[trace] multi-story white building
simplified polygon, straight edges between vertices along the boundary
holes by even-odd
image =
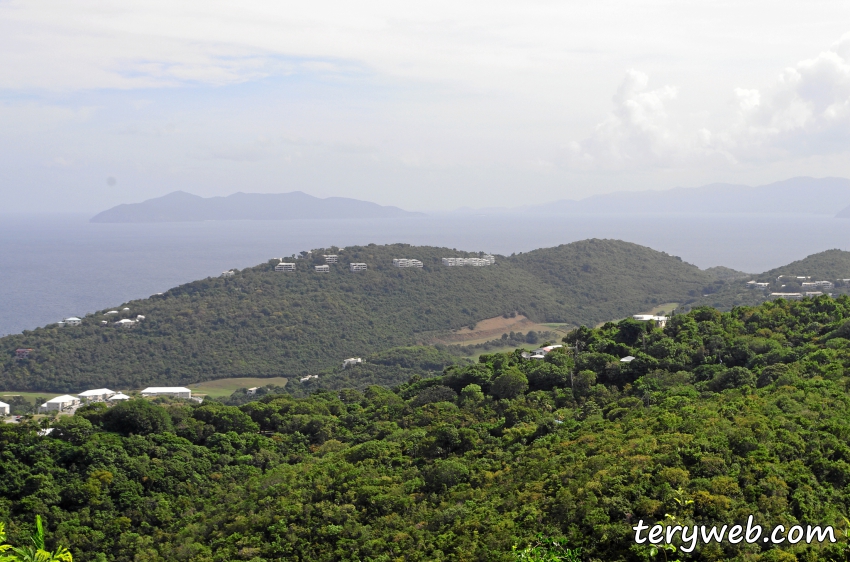
[[[80,404],[80,400],[78,398],[68,395],[61,395],[63,396],[58,396],[40,405],[38,409],[38,413],[59,412],[69,409]]]
[[[790,293],[774,292],[769,294],[771,298],[780,298],[790,300],[798,300],[802,298],[802,294],[797,292],[798,293]]]
[[[328,273],[330,270],[329,265],[316,265],[315,267],[314,265],[315,272],[323,272]]]
[[[350,271],[353,272],[366,271],[368,266],[364,263],[350,263]]]
[[[490,265],[495,262],[486,257],[484,258],[476,258],[472,257],[470,258],[442,258],[442,264],[449,267],[468,266],[478,267]]]
[[[296,271],[296,263],[291,263],[281,262],[275,266],[275,272],[285,272]]]
[[[829,290],[834,288],[834,284],[832,282],[823,280],[824,281],[805,282],[801,283],[801,288],[806,289],[825,289]]]
[[[111,389],[102,388],[98,389],[88,390],[76,395],[86,402],[92,401],[102,401],[106,400],[112,396],[116,394],[116,392],[109,390]]]
[[[234,271],[230,270],[229,270],[221,273],[221,277],[230,277],[234,275]]]
[[[489,265],[494,265],[495,263],[495,255],[485,254],[483,257],[483,259],[487,260]]]
[[[338,263],[338,255],[323,255],[327,264],[333,264]]]
[[[67,326],[80,326],[81,324],[81,319],[77,317],[68,317],[63,320],[64,324]]]
[[[141,391],[142,397],[169,396],[174,396],[174,397],[190,399],[191,397],[191,390],[184,387],[149,387]]]
[[[398,258],[400,259],[393,259],[393,265],[400,268],[415,267],[422,268],[424,263],[419,260],[415,259]]]
[[[4,402],[0,402],[0,415],[1,415],[5,416],[10,415],[10,405]]]
[[[350,359],[345,359],[343,363],[343,367],[344,369],[348,367],[349,366],[357,365],[358,364],[362,364],[362,358],[348,358]]]

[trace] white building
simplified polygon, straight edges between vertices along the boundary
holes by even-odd
[[[78,394],[79,397],[87,402],[92,401],[103,401],[116,394],[116,392],[109,390],[111,389],[101,388],[99,389],[88,390]]]
[[[756,288],[765,289],[769,287],[771,283],[763,282],[757,282],[753,280],[747,282],[747,287],[753,289],[751,288]]]
[[[234,271],[230,270],[228,270],[221,273],[221,277],[230,277],[234,275],[235,274]]]
[[[296,271],[296,263],[291,263],[281,262],[275,266],[274,270],[277,272],[285,272]]]
[[[362,358],[348,358],[350,359],[345,359],[343,363],[343,367],[344,369],[348,367],[349,366],[353,366],[358,364],[362,364]]]
[[[824,289],[829,290],[834,288],[834,284],[829,281],[816,281],[812,282],[805,282],[801,283],[801,288],[806,289]]]
[[[488,261],[488,265],[492,265],[495,264],[495,255],[485,254],[482,258]]]
[[[492,262],[487,258],[467,258],[457,257],[455,258],[442,258],[442,264],[446,266],[452,267],[469,266],[478,267],[491,265]]]
[[[422,268],[423,264],[420,260],[403,258],[393,259],[393,266],[401,268],[415,267]]]
[[[145,316],[143,315],[137,315],[136,320],[138,322],[145,320]]]
[[[118,314],[120,313],[116,310],[112,310],[105,313],[104,315],[111,315]]]
[[[4,402],[0,402],[0,415],[6,416],[10,415],[10,405]]]
[[[364,263],[350,263],[350,271],[353,272],[366,271],[368,266]]]
[[[80,400],[78,398],[68,395],[61,395],[63,396],[58,396],[40,405],[38,409],[38,413],[60,412],[71,408],[80,404]]]
[[[797,300],[802,298],[802,293],[787,293],[775,292],[770,294],[770,298],[781,298],[791,300]]]
[[[179,398],[191,399],[191,390],[184,387],[149,387],[141,391],[142,397],[167,396],[173,396]]]
[[[620,359],[620,362],[629,363],[635,359],[635,357],[630,355]]]
[[[119,393],[112,395],[108,400],[111,402],[122,401],[131,399],[131,397],[125,394],[121,393]]]
[[[665,327],[668,319],[666,316],[646,315],[634,315],[633,318],[634,320],[643,321],[651,321],[655,322],[656,327]]]
[[[333,264],[338,263],[338,255],[323,255],[327,264]]]
[[[822,291],[808,291],[804,293],[804,296],[809,297],[813,297],[820,296],[824,294]]]
[[[112,324],[117,327],[129,328],[132,327],[136,324],[136,320],[126,319],[122,319]]]
[[[319,378],[318,375],[308,375],[299,379],[301,383],[307,382],[308,381],[312,379],[317,379]]]
[[[330,270],[329,265],[315,265],[314,268],[316,272],[320,272],[329,273]]]
[[[67,326],[80,326],[81,324],[81,319],[77,317],[68,317],[63,320],[64,324]]]
[[[253,388],[248,388],[246,391],[246,395],[256,395],[256,391],[257,391],[259,387],[251,387]]]

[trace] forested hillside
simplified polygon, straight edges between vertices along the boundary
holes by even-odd
[[[109,308],[84,317],[82,326],[59,328],[51,326],[0,339],[0,389],[74,392],[97,387],[137,388],[152,384],[181,384],[234,376],[299,376],[342,364],[343,359],[429,341],[436,334],[516,311],[535,321],[593,325],[609,319],[625,317],[664,302],[682,302],[699,294],[717,278],[675,257],[634,244],[609,240],[590,240],[508,257],[498,256],[495,265],[484,267],[444,267],[441,257],[478,255],[446,248],[398,245],[319,249],[288,260],[297,264],[296,272],[274,272],[278,259],[219,278],[208,278],[174,288],[164,294],[115,306],[119,314],[105,315]],[[339,253],[341,263],[331,265],[329,274],[313,272],[325,253]],[[421,259],[424,268],[394,269],[393,258]],[[112,327],[115,320],[144,315],[145,319],[129,329]],[[349,273],[348,262],[366,262],[369,271]],[[15,349],[32,348],[30,359],[16,360]]]
[[[665,525],[743,525],[750,513],[760,525],[836,525],[837,544],[701,544],[693,554],[666,551],[667,559],[753,562],[846,560],[848,545],[843,533],[850,504],[850,392],[850,297],[796,302],[777,301],[724,313],[705,307],[674,317],[663,330],[634,320],[575,330],[565,340],[570,346],[550,352],[543,361],[523,359],[518,353],[484,355],[478,364],[448,368],[441,377],[412,381],[395,389],[337,390],[300,398],[271,395],[241,406],[131,401],[112,408],[88,407],[55,422],[50,436],[39,435],[37,424],[0,425],[0,500],[9,519],[10,543],[23,543],[35,513],[47,518],[50,539],[70,548],[78,561],[253,561],[466,560],[487,562],[517,560],[511,549],[535,542],[537,535],[560,539],[583,561],[655,561],[649,545],[634,545],[632,528],[638,520]]]

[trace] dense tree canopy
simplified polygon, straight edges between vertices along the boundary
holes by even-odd
[[[478,364],[451,366],[441,376],[415,379],[394,389],[326,390],[302,398],[272,394],[237,407],[219,404],[133,403],[121,409],[83,408],[72,420],[62,419],[48,437],[29,424],[0,426],[0,494],[12,543],[29,534],[34,513],[47,518],[51,539],[69,547],[77,559],[102,561],[351,560],[514,560],[514,546],[529,553],[541,536],[558,538],[557,545],[581,550],[581,560],[651,560],[649,547],[632,542],[635,521],[722,524],[742,523],[750,513],[762,525],[807,523],[843,527],[850,508],[850,393],[850,340],[841,337],[850,316],[850,297],[778,302],[723,313],[703,307],[673,318],[664,329],[629,321],[576,330],[543,360],[525,360],[519,352],[483,355]],[[714,544],[674,556],[682,560],[846,560],[846,542],[806,545]]]

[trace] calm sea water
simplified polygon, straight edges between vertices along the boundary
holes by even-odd
[[[850,249],[850,221],[821,217],[740,216],[578,216],[449,214],[404,219],[308,221],[239,221],[161,224],[90,224],[86,215],[0,215],[0,334],[15,333],[152,294],[189,281],[214,275],[232,267],[241,268],[315,247],[401,242],[507,254],[597,237],[621,239],[668,252],[702,268],[722,265],[749,272],[760,272],[830,248]]]

